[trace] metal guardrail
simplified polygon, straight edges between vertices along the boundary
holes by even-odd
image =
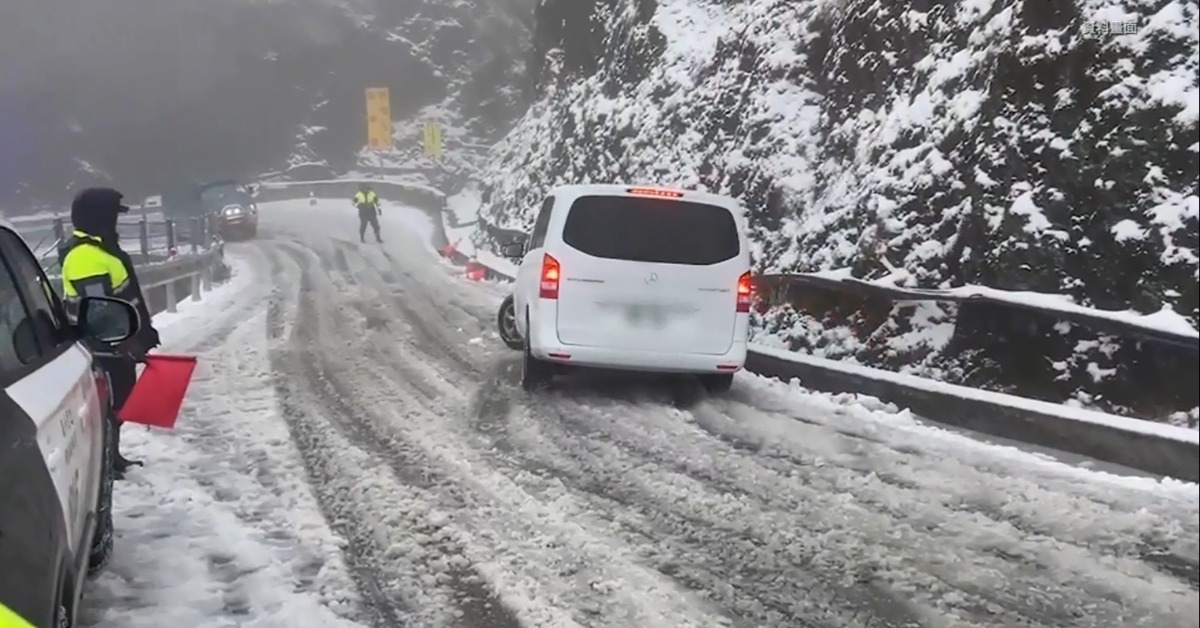
[[[881,285],[855,278],[834,278],[808,274],[774,274],[761,276],[756,279],[760,288],[789,290],[793,286],[813,287],[896,303],[911,302],[974,303],[1044,315],[1091,329],[1093,332],[1131,338],[1184,350],[1200,355],[1200,336],[1187,335],[1115,319],[1102,313],[1090,313],[1044,307],[986,295],[961,295],[934,289],[910,289]]]
[[[220,246],[220,240],[210,219],[206,217],[198,217],[183,222],[166,219],[154,219],[145,215],[136,220],[124,219],[118,222],[118,234],[125,248],[140,266],[169,260],[178,256],[201,255],[216,246]],[[70,228],[64,219],[58,216],[50,224],[53,239],[48,243],[35,246],[40,261],[47,272],[54,272],[59,266],[59,247],[69,238]],[[136,246],[130,246],[128,242],[137,242]]]
[[[123,245],[135,262],[139,280],[152,314],[175,311],[183,298],[200,301],[203,293],[209,291],[216,281],[216,267],[223,258],[224,246],[211,221],[206,218],[197,218],[182,222],[164,219],[155,219],[152,215],[144,214],[133,220],[126,218],[118,222],[118,234],[123,242],[137,242],[136,246]],[[59,247],[69,236],[69,228],[64,218],[58,217],[48,221],[54,237],[50,244],[36,247],[41,262],[52,284],[57,287],[60,283]]]

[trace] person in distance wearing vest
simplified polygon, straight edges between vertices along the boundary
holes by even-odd
[[[83,296],[108,296],[122,299],[134,305],[139,314],[141,326],[137,335],[122,346],[126,354],[119,357],[96,357],[97,363],[109,374],[114,409],[119,410],[131,394],[137,379],[136,364],[148,351],[160,345],[159,333],[155,329],[130,256],[119,246],[117,224],[120,215],[130,210],[122,204],[123,194],[111,188],[89,188],[80,192],[72,202],[71,213],[73,232],[60,251],[65,307],[73,322],[78,313],[79,301]],[[130,466],[142,466],[142,462],[129,460],[120,454],[120,421],[115,428],[116,476],[121,479]]]
[[[377,242],[382,242],[378,217],[382,212],[377,194],[364,182],[351,201],[358,208],[360,223],[359,229],[361,242],[365,242],[365,235],[368,224],[372,228]]]

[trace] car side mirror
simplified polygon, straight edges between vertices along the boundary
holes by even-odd
[[[85,338],[109,346],[116,346],[136,334],[140,326],[139,313],[131,303],[120,299],[108,297],[83,297],[79,305],[78,327]]]
[[[513,243],[505,246],[503,250],[504,256],[510,259],[519,259],[523,257],[525,253],[525,245],[522,243]]]

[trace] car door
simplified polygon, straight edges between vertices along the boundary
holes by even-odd
[[[517,314],[516,321],[518,327],[523,335],[528,335],[525,325],[525,315],[526,309],[540,282],[541,260],[555,199],[552,195],[545,199],[536,219],[516,276],[514,295],[514,310]]]
[[[39,424],[18,400],[28,401],[28,391],[20,392],[21,382],[34,375],[41,364],[30,359],[28,325],[30,314],[21,297],[16,279],[0,255],[0,601],[38,625],[51,625],[57,606],[57,586],[61,569],[69,555],[69,543],[64,513],[57,488],[46,464],[39,441]],[[47,396],[57,396],[58,391],[46,391]]]
[[[100,485],[104,438],[102,406],[88,351],[78,342],[74,331],[67,323],[61,303],[27,246],[14,232],[0,227],[0,281],[7,289],[0,314],[0,342],[8,341],[11,351],[4,388],[5,414],[22,457],[3,471],[4,485],[9,486],[10,493],[0,498],[0,511],[17,513],[29,522],[37,522],[36,537],[44,540],[50,530],[51,546],[36,550],[43,569],[61,569],[64,559],[72,559],[65,564],[77,570],[86,556],[95,519],[94,511]],[[10,477],[37,489],[36,494],[18,494],[11,487]],[[0,528],[0,543],[7,544],[8,535]],[[15,563],[0,559],[0,570]],[[17,551],[7,547],[0,552]]]

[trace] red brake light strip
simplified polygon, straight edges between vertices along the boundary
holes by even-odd
[[[647,196],[667,198],[682,198],[685,193],[678,191],[653,188],[646,188],[636,187],[627,189],[627,192],[632,195]]]

